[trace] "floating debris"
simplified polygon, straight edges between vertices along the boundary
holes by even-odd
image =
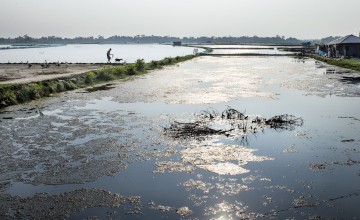
[[[176,214],[183,216],[185,216],[189,215],[193,213],[194,212],[187,207],[182,207],[176,210]]]
[[[169,206],[161,205],[156,204],[154,201],[150,201],[148,204],[149,208],[153,210],[161,211],[162,212],[166,212],[175,211],[176,214],[183,216],[191,215],[194,212],[187,207],[185,207],[177,208]]]
[[[275,116],[265,121],[265,124],[270,126],[270,128],[284,130],[292,130],[299,126],[302,126],[303,124],[303,120],[292,115],[285,114],[283,115]]]
[[[303,137],[307,135],[305,132],[301,131],[297,131],[295,134],[296,137]]]
[[[242,113],[239,111],[235,109],[229,107],[224,111],[222,112],[221,117],[223,119],[241,120],[245,120],[249,117],[247,116],[245,116],[244,113]]]
[[[198,165],[199,168],[221,175],[235,175],[247,173],[250,171],[246,169],[245,169],[238,165],[228,162],[224,163],[220,163],[205,165]]]
[[[295,147],[291,146],[283,150],[284,153],[297,153],[298,152]]]
[[[223,183],[216,183],[216,189],[223,195],[237,195],[242,191],[247,191],[252,190],[255,188],[246,185],[240,184],[233,182],[227,182]]]
[[[185,165],[184,163],[178,162],[156,162],[155,164],[156,170],[152,172],[156,173],[173,172],[185,172],[192,173],[195,169],[195,167],[191,165]]]
[[[319,203],[314,203],[307,201],[302,198],[298,198],[300,199],[295,199],[293,200],[293,204],[294,208],[307,207],[313,207],[318,206],[321,204]]]
[[[168,206],[154,204],[156,203],[154,201],[150,201],[148,204],[148,205],[150,209],[159,211],[164,212],[168,212],[174,210],[175,210],[175,208]]]
[[[356,160],[349,159],[346,164],[347,165],[351,166],[352,165],[359,163],[360,163],[359,161],[354,161]]]
[[[205,135],[226,134],[234,129],[227,130],[215,129],[210,128],[207,123],[205,123],[200,121],[188,123],[182,123],[174,121],[169,128],[164,128],[165,132],[174,138],[191,137],[193,137]]]
[[[341,140],[342,143],[354,142],[356,140],[352,139],[344,139],[346,140]]]
[[[0,194],[0,218],[3,219],[64,219],[68,217],[71,212],[80,212],[86,209],[86,208],[103,207],[117,208],[127,202],[127,198],[114,193],[99,189],[86,189],[82,188],[76,190],[55,195],[50,195],[46,193],[39,193],[32,197],[22,198],[24,197]],[[139,209],[137,202],[135,205],[137,210]]]
[[[116,87],[112,86],[114,84],[105,84],[105,85],[90,87],[92,88],[86,88],[85,90],[89,93],[98,91],[103,90],[109,90],[114,88]]]
[[[310,165],[312,169],[317,170],[325,169],[326,167],[326,163],[325,162],[313,164]]]
[[[184,164],[192,164],[202,169],[222,175],[235,175],[249,172],[250,171],[241,167],[245,165],[249,162],[259,162],[267,160],[273,160],[273,158],[265,157],[261,156],[257,156],[252,153],[256,150],[246,148],[241,146],[233,145],[224,145],[216,143],[209,143],[210,146],[198,146],[190,147],[180,152],[182,156],[181,158]]]
[[[209,192],[213,187],[210,183],[206,183],[198,180],[199,181],[196,181],[192,179],[191,179],[188,181],[183,183],[182,185],[185,186],[187,191],[189,191],[193,189],[196,189],[201,190],[205,193],[209,193]]]
[[[227,219],[246,219],[250,218],[250,215],[247,215],[245,211],[248,207],[243,205],[242,203],[235,201],[234,205],[226,201],[223,202],[210,207],[206,208],[205,213],[206,211],[205,215],[222,216],[226,218]]]
[[[213,110],[200,111],[195,122],[179,122],[175,121],[169,126],[171,127],[164,128],[164,133],[174,138],[187,138],[212,135],[226,135],[224,136],[236,135],[245,136],[248,132],[257,133],[258,131],[262,131],[267,127],[277,130],[293,130],[297,127],[303,125],[303,119],[295,117],[296,116],[286,114],[277,116],[267,119],[260,116],[251,117],[239,111],[229,107],[220,114]]]

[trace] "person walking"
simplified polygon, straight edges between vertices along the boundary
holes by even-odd
[[[111,59],[113,55],[112,53],[111,55],[111,49],[112,51],[111,47],[107,52],[107,57],[108,61],[106,62],[111,63]]]

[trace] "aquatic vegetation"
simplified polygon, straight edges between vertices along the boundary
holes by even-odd
[[[187,207],[183,207],[177,208],[169,206],[161,205],[156,204],[154,201],[150,201],[148,204],[149,208],[153,210],[161,211],[162,212],[168,212],[173,211],[177,214],[183,216],[191,215],[194,212]]]
[[[176,214],[183,216],[185,216],[189,215],[193,213],[192,210],[191,210],[187,207],[182,207],[176,210]]]
[[[55,195],[50,195],[46,193],[36,194],[35,196],[23,198],[19,196],[15,196],[0,194],[0,219],[63,219],[68,218],[71,212],[79,212],[84,210],[87,208],[104,207],[117,208],[124,204],[132,206],[136,210],[140,210],[140,197],[136,196],[125,197],[118,194],[109,192],[101,189],[86,189],[82,188],[76,190]],[[21,211],[17,208],[21,206]]]
[[[170,212],[168,211],[174,210],[174,208],[169,206],[159,205],[154,202],[155,201],[150,201],[148,204],[148,205],[150,209],[159,211],[164,212]]]

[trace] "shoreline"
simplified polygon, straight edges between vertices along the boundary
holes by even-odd
[[[9,80],[0,82],[0,109],[3,109],[9,106],[24,103],[46,97],[50,97],[58,93],[87,87],[111,81],[144,74],[151,70],[160,69],[166,66],[182,62],[198,57],[198,55],[187,55],[185,56],[178,56],[174,58],[167,58],[157,61],[153,61],[146,63],[141,59],[137,60],[136,63],[123,64],[103,65],[98,66],[94,65],[90,66],[91,68],[76,68],[71,71],[69,70],[69,66],[48,68],[42,68],[40,74],[36,71],[41,67],[33,68],[35,78],[29,73],[27,78]],[[25,70],[30,71],[26,64],[5,64],[6,65],[20,65]],[[20,74],[20,70],[15,68],[13,75]],[[79,67],[79,64],[73,64],[77,67]],[[5,66],[0,63],[0,67]],[[55,69],[59,72],[54,72]]]
[[[198,57],[203,56],[240,56],[237,54],[228,54],[224,55],[218,54],[200,54],[194,55],[179,56],[174,58],[167,58],[157,61],[153,61],[146,63],[142,60],[138,60],[134,63],[125,64],[119,63],[60,63],[60,66],[56,66],[56,63],[50,63],[50,68],[45,68],[41,67],[41,63],[33,63],[30,69],[25,63],[0,63],[0,109],[13,105],[19,104],[46,97],[50,97],[55,94],[91,86],[136,75],[144,74],[151,70],[159,69],[164,66],[171,65]],[[308,57],[332,65],[356,71],[360,73],[360,61],[347,59],[343,60],[336,60],[323,58],[312,54],[307,54],[301,57]],[[274,56],[295,56],[287,54],[278,54]],[[258,54],[252,54],[252,56],[263,56]]]

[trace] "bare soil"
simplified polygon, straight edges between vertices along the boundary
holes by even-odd
[[[30,68],[28,64],[0,64],[0,84],[21,84],[41,81],[65,77],[69,77],[87,72],[98,68],[106,64],[65,64],[61,63],[60,65],[52,64],[45,68],[40,64],[31,64]]]

